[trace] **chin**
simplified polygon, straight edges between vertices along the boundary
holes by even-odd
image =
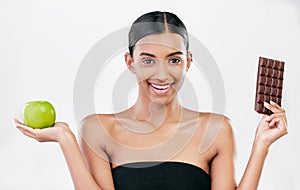
[[[158,105],[164,106],[169,104],[173,102],[176,98],[177,94],[175,89],[171,89],[168,93],[156,93],[152,91],[152,92],[150,91],[148,95],[148,98],[149,96],[151,102]],[[151,88],[150,90],[152,90]]]

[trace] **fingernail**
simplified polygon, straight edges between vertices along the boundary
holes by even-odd
[[[269,115],[266,119],[266,121],[269,121],[270,120],[270,116]]]
[[[270,101],[270,103],[274,105],[275,104],[277,104],[273,101]]]
[[[264,105],[265,107],[269,106],[269,103],[265,102],[264,101]]]

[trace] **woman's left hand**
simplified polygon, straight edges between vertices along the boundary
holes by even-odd
[[[265,107],[273,112],[270,116],[266,115],[264,115],[259,124],[257,128],[256,135],[256,141],[263,143],[267,148],[274,142],[281,137],[287,134],[288,132],[287,117],[284,109],[274,102],[271,101],[270,104],[266,103],[265,101],[264,105]]]

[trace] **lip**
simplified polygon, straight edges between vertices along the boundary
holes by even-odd
[[[149,88],[151,88],[154,93],[156,94],[163,95],[168,93],[172,88],[172,87],[175,83],[176,82],[171,83],[167,83],[161,84],[148,82]]]

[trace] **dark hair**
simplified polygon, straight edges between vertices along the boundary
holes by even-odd
[[[159,34],[167,31],[172,33],[179,34],[184,40],[186,47],[187,51],[189,47],[188,33],[184,24],[175,14],[169,12],[165,12],[155,11],[154,12],[150,12],[143,15],[136,19],[132,25],[129,32],[129,52],[132,56],[133,54],[133,50],[136,43],[142,38],[149,35],[155,34]]]

